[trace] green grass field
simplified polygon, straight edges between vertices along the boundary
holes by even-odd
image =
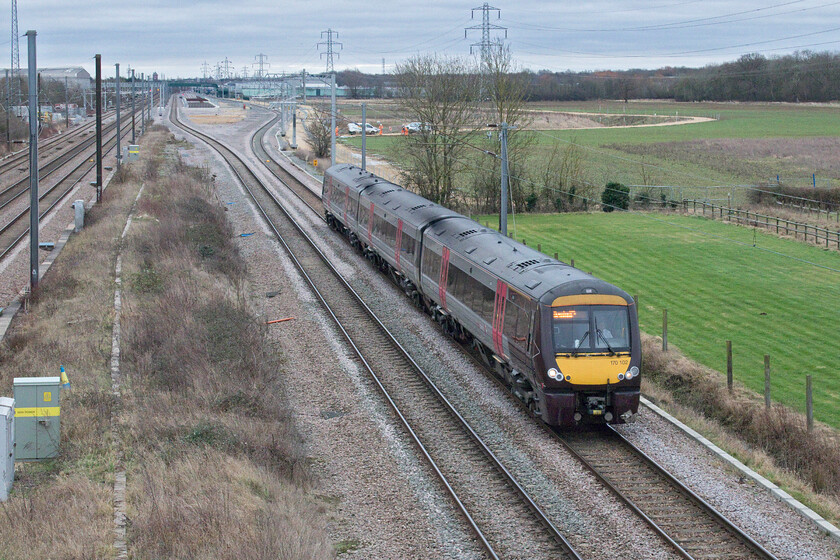
[[[567,262],[574,258],[576,266],[639,296],[641,328],[649,334],[661,335],[662,309],[669,309],[669,341],[691,358],[718,371],[726,371],[725,340],[733,340],[734,378],[756,391],[764,391],[764,354],[771,355],[773,399],[804,411],[806,374],[813,374],[815,418],[840,428],[840,365],[832,361],[840,356],[840,345],[837,340],[840,315],[840,254],[758,232],[749,230],[697,217],[628,213],[517,215],[515,237],[534,247],[541,243],[543,252]],[[808,264],[778,255],[774,252],[813,262]],[[497,223],[497,217],[480,217],[481,222]],[[832,272],[815,264],[836,269]]]
[[[697,140],[742,139],[745,143],[770,138],[794,140],[812,137],[837,137],[840,130],[840,107],[822,105],[699,103],[640,103],[590,102],[566,104],[561,103],[531,104],[531,109],[573,112],[599,112],[607,114],[646,114],[714,117],[715,121],[675,126],[557,130],[527,132],[533,141],[530,157],[534,166],[539,166],[548,156],[555,145],[563,147],[572,142],[580,145],[584,168],[584,180],[596,186],[602,186],[611,180],[632,185],[670,185],[682,187],[705,187],[720,185],[754,184],[769,180],[778,174],[804,181],[813,173],[840,184],[840,178],[832,169],[831,161],[812,161],[815,155],[804,147],[801,158],[779,157],[736,157],[723,150],[699,157],[679,147],[681,143]],[[369,138],[367,147],[372,153],[398,163],[402,158],[396,148],[403,139],[398,136]],[[687,196],[716,198],[716,191],[683,192]],[[358,149],[361,143],[359,138],[345,140]],[[735,188],[737,201],[744,202],[743,198]]]

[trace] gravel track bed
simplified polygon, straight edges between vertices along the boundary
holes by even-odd
[[[236,232],[260,232],[239,242],[240,248],[247,261],[249,273],[248,301],[256,313],[267,320],[292,316],[297,319],[270,327],[270,335],[284,356],[287,374],[283,380],[317,480],[317,492],[321,495],[330,521],[331,538],[336,542],[359,542],[359,553],[369,558],[484,558],[471,535],[463,531],[460,519],[453,516],[448,497],[443,495],[424,462],[396,426],[392,414],[347,349],[341,337],[285,253],[268,232],[219,155],[198,142],[195,148],[181,151],[188,164],[208,165],[216,177],[216,190],[222,203],[236,202],[227,206]],[[196,126],[224,141],[249,136],[259,122],[265,122],[265,113],[260,117],[251,115],[238,125]],[[186,137],[179,129],[169,126],[179,139]],[[266,298],[267,293],[280,292],[276,297]]]
[[[635,424],[617,427],[619,432],[670,472],[778,558],[794,560],[836,560],[840,555],[840,543],[821,533],[814,526],[739,472],[730,467],[673,425],[646,408],[641,407],[642,413]]]

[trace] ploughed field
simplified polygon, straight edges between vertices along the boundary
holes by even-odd
[[[509,220],[509,233],[533,247],[541,244],[543,252],[567,262],[574,258],[576,266],[639,296],[640,326],[645,333],[661,335],[663,307],[668,309],[668,344],[677,346],[689,357],[720,372],[726,371],[725,340],[732,340],[735,379],[761,394],[764,388],[764,354],[771,355],[772,399],[804,411],[806,373],[813,376],[815,418],[840,428],[840,411],[835,404],[840,396],[840,367],[838,361],[837,325],[840,318],[840,254],[749,229],[692,216],[613,212],[581,214],[516,215],[514,228]],[[480,217],[480,221],[496,227],[497,217]]]

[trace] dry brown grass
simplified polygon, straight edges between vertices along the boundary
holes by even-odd
[[[208,171],[188,168],[179,160],[162,157],[174,144],[170,134],[153,126],[145,137],[141,161],[129,166],[104,193],[104,205],[93,209],[85,231],[73,237],[33,298],[31,313],[16,319],[9,337],[0,347],[0,394],[10,394],[13,376],[57,374],[59,364],[65,364],[74,387],[62,394],[62,453],[57,460],[19,467],[14,494],[0,509],[0,559],[37,558],[114,558],[112,485],[115,465],[110,427],[111,413],[117,414],[117,428],[128,474],[128,546],[133,558],[331,558],[334,554],[325,534],[322,507],[309,495],[310,480],[301,441],[287,407],[281,382],[282,358],[265,344],[263,327],[244,308],[245,266],[232,242],[233,234],[219,205],[213,203]],[[109,364],[113,315],[113,270],[119,237],[141,180],[147,186],[123,252],[123,398],[119,403],[111,396]]]
[[[93,481],[80,473],[67,475],[59,475],[49,482],[17,495],[7,503],[0,503],[0,557],[7,560],[18,559],[47,558],[58,560],[87,559],[94,560],[112,558],[113,512],[111,489],[107,486]]]
[[[251,463],[211,448],[206,448],[195,452],[180,455],[167,463],[158,458],[149,458],[139,470],[137,483],[133,485],[129,500],[133,505],[131,531],[133,546],[143,558],[209,558],[223,560],[251,560],[266,559],[295,560],[332,557],[332,548],[322,535],[320,514],[313,508],[300,508],[307,499],[301,492],[285,484],[275,476]]]
[[[245,265],[233,242],[234,234],[220,205],[213,201],[208,170],[189,168],[176,156],[143,171],[149,176],[157,172],[138,204],[138,214],[123,255],[125,295],[123,362],[130,386],[121,431],[129,467],[129,551],[142,558],[327,558],[332,556],[320,512],[307,493],[310,481],[300,436],[294,425],[279,376],[283,366],[277,351],[267,346],[265,326],[253,318],[244,304]]]
[[[783,484],[825,516],[836,522],[840,517],[840,441],[834,431],[820,425],[809,434],[803,415],[776,403],[768,411],[756,394],[736,384],[732,394],[728,392],[725,381],[719,374],[686,358],[675,348],[663,353],[659,337],[645,336],[643,340],[644,370],[647,382],[645,390],[667,405],[676,404],[694,425],[706,433],[711,432],[715,440],[773,480]]]
[[[110,355],[113,312],[113,271],[116,243],[139,185],[127,170],[123,182],[116,182],[103,192],[103,205],[94,207],[86,217],[86,229],[72,237],[32,298],[30,313],[16,317],[6,339],[0,346],[0,394],[11,395],[13,377],[58,375],[60,365],[65,365],[73,387],[61,394],[61,451],[57,459],[41,463],[18,464],[12,498],[0,508],[0,555],[4,560],[38,558],[109,558],[113,556],[113,529],[112,488],[114,461],[110,448],[109,419],[114,403],[111,393],[108,360]]]

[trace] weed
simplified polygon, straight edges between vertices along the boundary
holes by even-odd
[[[140,293],[160,293],[163,289],[163,280],[157,271],[150,266],[142,269],[138,272],[130,276],[130,284],[133,289]]]
[[[344,539],[346,540],[339,541],[333,544],[333,548],[335,549],[337,555],[339,555],[354,551],[361,547],[362,542],[357,539]]]

